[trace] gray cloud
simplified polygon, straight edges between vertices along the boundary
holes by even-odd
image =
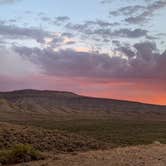
[[[68,22],[70,19],[68,16],[57,16],[59,17],[55,17],[53,21],[52,20],[53,24],[58,25],[60,25]]]
[[[37,64],[41,65],[47,74],[52,75],[66,76],[85,77],[103,77],[108,76],[109,72],[113,74],[116,69],[119,70],[119,66],[123,66],[124,60],[118,57],[115,57],[111,58],[107,55],[103,54],[96,54],[85,52],[79,52],[72,50],[62,50],[55,52],[54,51],[50,49],[40,50],[38,49],[16,48],[16,51],[20,53],[21,55],[25,55]],[[111,71],[109,69],[115,69]],[[33,56],[33,55],[37,55],[38,56]]]
[[[41,29],[33,28],[28,28],[20,27],[13,25],[0,24],[0,34],[1,36],[5,36],[5,38],[14,39],[20,39],[27,38],[34,39],[39,42],[43,42],[44,37],[50,36],[49,32],[45,31]]]
[[[125,54],[128,58],[132,58],[136,56],[134,51],[132,50],[131,49],[131,48],[126,46],[125,48],[125,46],[121,46],[120,48],[119,46],[117,50]]]
[[[59,36],[60,37],[54,37],[53,39],[49,44],[52,48],[61,46],[62,45],[64,41],[63,37]]]
[[[117,41],[113,44],[115,44],[117,48],[115,49],[125,54],[128,58],[139,57],[139,58],[142,57],[142,58],[147,60],[147,61],[151,59],[153,55],[159,54],[159,50],[158,50],[155,42],[146,41],[139,43],[134,44],[132,48],[129,44],[123,44],[123,45],[118,41]]]
[[[140,43],[134,45],[135,52],[129,49],[131,48],[121,49],[121,53],[128,55],[128,59],[121,56],[113,56],[111,57],[107,54],[101,54],[97,52],[96,53],[88,52],[80,52],[68,49],[66,50],[53,51],[52,49],[45,49],[41,50],[37,48],[30,49],[32,48],[19,47],[15,48],[16,52],[32,61],[34,63],[42,67],[45,72],[45,74],[57,76],[66,76],[94,78],[105,79],[120,78],[124,79],[143,78],[161,79],[166,80],[166,65],[165,67],[166,59],[166,53],[160,54],[157,49],[155,43],[148,42]]]
[[[70,18],[71,17],[65,16],[58,16],[53,18],[49,17],[48,17],[46,13],[41,12],[39,13],[38,14],[38,15],[42,21],[47,22],[51,24],[53,24],[59,26],[63,25],[64,24],[69,22]]]
[[[125,28],[123,29],[117,30],[112,33],[114,37],[115,36],[124,37],[130,38],[134,38],[143,37],[147,36],[148,31],[147,30],[139,29],[135,29],[133,30]]]
[[[154,57],[156,52],[157,53],[158,51],[155,43],[153,42],[144,42],[142,43],[138,43],[134,45],[134,46],[138,52],[137,53],[139,57],[143,57],[142,58],[147,60],[147,61],[151,59],[153,55]]]
[[[140,5],[135,5],[133,6],[129,6],[123,7],[115,11],[110,11],[110,15],[116,16],[123,15],[131,15],[143,10],[146,9],[144,6]]]
[[[14,3],[20,1],[22,0],[20,0],[0,0],[0,4],[7,4]]]
[[[140,29],[135,29],[131,30],[133,29],[122,28],[122,29],[112,31],[111,29],[97,29],[93,31],[89,29],[89,31],[85,31],[86,35],[87,34],[95,35],[101,37],[105,39],[121,38],[135,38],[146,37],[148,32],[148,31]]]
[[[129,17],[125,19],[126,22],[134,24],[139,24],[144,23],[151,19],[151,18],[156,11],[162,8],[166,7],[166,1],[164,0],[160,0],[156,1],[152,3],[145,7],[145,8],[141,14],[134,16]]]
[[[164,0],[143,0],[145,1],[147,5],[132,5],[127,6],[119,8],[119,9],[114,11],[110,11],[110,15],[117,16],[125,16],[123,17],[129,16],[124,20],[127,22],[133,24],[140,24],[145,23],[151,19],[155,12],[165,7],[166,7],[166,1]],[[132,1],[131,1],[131,4],[134,2]]]
[[[71,38],[75,36],[73,33],[68,32],[64,32],[64,34],[63,32],[61,36]]]
[[[51,20],[52,19],[46,16],[41,16],[41,20],[46,22],[50,22]]]
[[[16,23],[17,21],[17,19],[9,19],[8,22],[11,23]]]
[[[75,41],[69,41],[64,44],[68,45],[72,45],[76,43]]]
[[[95,39],[97,37],[103,40],[103,41],[107,40],[106,41],[115,37],[128,38],[135,38],[144,37],[148,37],[148,31],[143,29],[138,29],[140,28],[134,29],[122,28],[118,30],[112,30],[113,25],[118,23],[111,23],[104,21],[98,20],[96,21],[86,21],[85,23],[79,24],[72,24],[70,23],[66,25],[66,28],[75,32],[77,31],[78,32],[84,34],[82,35],[87,35],[87,37],[91,37]]]
[[[115,22],[111,23],[111,22],[98,19],[94,21],[85,21],[84,23],[80,24],[74,24],[70,23],[66,24],[66,28],[73,30],[79,31],[82,32],[87,32],[91,30],[103,28],[103,29],[106,28],[112,28],[112,27],[120,25],[119,23]]]
[[[71,19],[67,16],[59,16],[54,18],[58,21],[64,22],[69,20]]]
[[[102,28],[106,28],[120,25],[120,23],[114,22],[112,23],[108,21],[100,20],[102,19],[98,19],[94,21],[85,21],[84,25],[86,25],[88,27],[93,26],[97,26]]]
[[[62,47],[68,45],[72,45],[76,43],[73,38],[75,36],[71,33],[63,32],[65,33],[57,34],[59,35],[54,35],[51,39],[51,41],[47,42],[47,45],[51,48],[55,48]]]
[[[105,4],[113,2],[113,0],[101,0],[100,2],[103,4]]]

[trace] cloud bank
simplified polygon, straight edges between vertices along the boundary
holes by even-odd
[[[134,44],[134,51],[127,48],[128,49],[123,48],[123,49],[119,48],[119,56],[113,56],[111,57],[107,54],[103,54],[96,52],[80,52],[70,49],[55,51],[51,49],[40,49],[36,48],[16,47],[15,51],[24,57],[41,67],[45,73],[45,74],[57,76],[66,76],[92,78],[105,79],[103,78],[111,79],[115,78],[116,79],[129,79],[127,78],[134,79],[138,78],[141,79],[147,78],[154,79],[160,79],[166,81],[166,69],[165,65],[166,61],[166,52],[160,54],[157,49],[155,43],[149,42],[145,42],[141,43]]]

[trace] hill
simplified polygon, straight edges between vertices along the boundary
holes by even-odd
[[[107,118],[132,119],[159,120],[161,121],[166,120],[166,106],[162,106],[146,104],[135,102],[124,101],[109,99],[95,98],[82,96],[69,92],[49,91],[27,90],[19,90],[21,91],[5,92],[0,92],[0,113],[1,119],[12,120],[20,119],[20,117],[23,119],[31,119],[36,118],[42,116],[52,118],[52,117],[61,118],[79,118],[102,118],[100,117]]]

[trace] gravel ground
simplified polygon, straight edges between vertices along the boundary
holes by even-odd
[[[164,145],[156,143],[156,144],[144,146],[127,147],[123,148],[118,148],[110,150],[104,151],[94,151],[82,153],[61,155],[52,155],[48,160],[17,165],[18,166],[166,166],[166,145]]]

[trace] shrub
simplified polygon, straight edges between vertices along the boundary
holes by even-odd
[[[8,150],[4,150],[0,151],[0,164],[4,165],[7,164],[15,164],[19,163],[28,162],[30,161],[43,159],[43,157],[40,152],[36,150],[30,145],[18,144],[20,145],[17,145],[13,147]]]

